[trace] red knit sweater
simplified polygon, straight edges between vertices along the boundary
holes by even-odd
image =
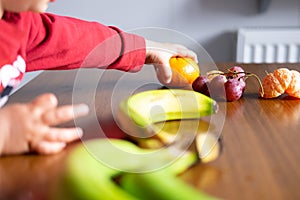
[[[136,35],[125,33],[114,27],[109,27],[96,22],[90,22],[68,17],[54,15],[49,13],[41,14],[26,12],[19,14],[10,13],[6,12],[0,22],[0,107],[4,102],[12,88],[18,84],[26,71],[43,70],[51,70],[72,69],[82,67],[86,67],[114,69],[125,71],[139,71],[145,62],[145,39]]]

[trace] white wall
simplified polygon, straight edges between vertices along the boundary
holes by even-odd
[[[113,25],[117,26],[125,31],[137,28],[146,27],[162,27],[176,30],[191,37],[202,45],[208,52],[216,62],[229,62],[235,60],[236,31],[239,27],[258,26],[274,26],[278,27],[283,26],[299,26],[300,14],[300,0],[271,0],[270,6],[266,12],[259,14],[257,8],[257,0],[165,0],[153,0],[149,1],[137,0],[110,0],[106,1],[102,0],[58,0],[53,4],[51,4],[48,10],[49,12],[76,17],[83,19],[97,21],[107,25]]]

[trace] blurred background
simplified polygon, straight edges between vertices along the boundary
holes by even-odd
[[[88,20],[97,21],[104,24],[117,26],[125,31],[145,27],[158,27],[172,29],[180,32],[192,38],[202,45],[215,62],[235,62],[237,59],[237,33],[240,28],[248,27],[263,28],[269,27],[276,28],[286,27],[291,28],[297,28],[300,24],[300,0],[195,0],[153,0],[149,1],[135,0],[111,0],[107,1],[101,0],[58,0],[50,6],[47,11],[61,15],[66,15]]]
[[[193,44],[202,45],[201,51],[206,51],[203,57],[208,58],[216,63],[227,62],[252,63],[291,63],[300,62],[300,0],[153,0],[149,1],[137,0],[111,0],[107,1],[103,0],[58,0],[50,5],[48,11],[59,15],[70,16],[87,20],[99,22],[106,25],[116,26],[125,31],[130,31],[147,27],[163,28],[176,31],[188,39],[192,38]],[[41,71],[26,73],[20,85],[12,92],[16,91],[41,73]],[[170,32],[166,32],[162,31],[157,37],[163,41],[168,42],[174,42],[174,37],[169,37]],[[187,45],[186,40],[182,43],[190,48],[196,50]],[[198,57],[202,55],[198,53]]]

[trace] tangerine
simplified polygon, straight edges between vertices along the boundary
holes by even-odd
[[[263,97],[266,98],[274,98],[279,96],[284,93],[284,90],[281,85],[277,78],[275,77],[273,73],[268,73],[265,78],[264,78],[262,82],[263,91]]]
[[[297,97],[295,98],[300,98],[300,81],[299,83],[300,77],[300,73],[298,71],[294,70],[290,70],[291,74],[292,74],[290,83],[288,88],[287,88],[285,92],[290,96]]]
[[[262,83],[262,87],[264,92],[262,97],[267,98],[274,98],[279,96],[285,93],[290,96],[298,98],[300,98],[300,81],[299,83],[300,78],[300,74],[298,71],[294,70],[290,70],[286,68],[280,68],[273,71],[275,72],[272,73],[268,73],[266,77],[263,79]]]
[[[173,73],[178,73],[188,84],[192,84],[196,78],[198,78],[200,75],[200,70],[198,64],[191,58],[185,57],[181,57],[175,56],[177,57],[172,57],[170,58],[169,63]]]
[[[280,69],[276,69],[273,73],[276,78],[277,78],[284,90],[286,90],[289,86],[291,82],[292,78],[292,74],[289,69],[285,68],[278,68]]]

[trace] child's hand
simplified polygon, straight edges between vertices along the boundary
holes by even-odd
[[[153,64],[156,70],[158,80],[163,84],[170,84],[172,80],[172,72],[170,66],[169,61],[172,56],[176,56],[189,57],[193,59],[196,63],[198,63],[197,56],[194,52],[181,45],[176,44],[164,43],[160,43],[152,41],[146,40],[146,59],[145,64]]]
[[[78,117],[86,115],[88,112],[88,108],[86,104],[74,105],[75,106],[69,105],[57,107],[57,98],[52,94],[45,94],[38,97],[30,103],[24,104],[12,104],[0,109],[0,125],[1,129],[0,134],[0,155],[17,154],[29,152],[36,152],[42,154],[50,154],[60,152],[65,147],[67,143],[79,139],[82,135],[82,129],[74,127],[75,128],[59,128],[54,126],[74,119]]]

